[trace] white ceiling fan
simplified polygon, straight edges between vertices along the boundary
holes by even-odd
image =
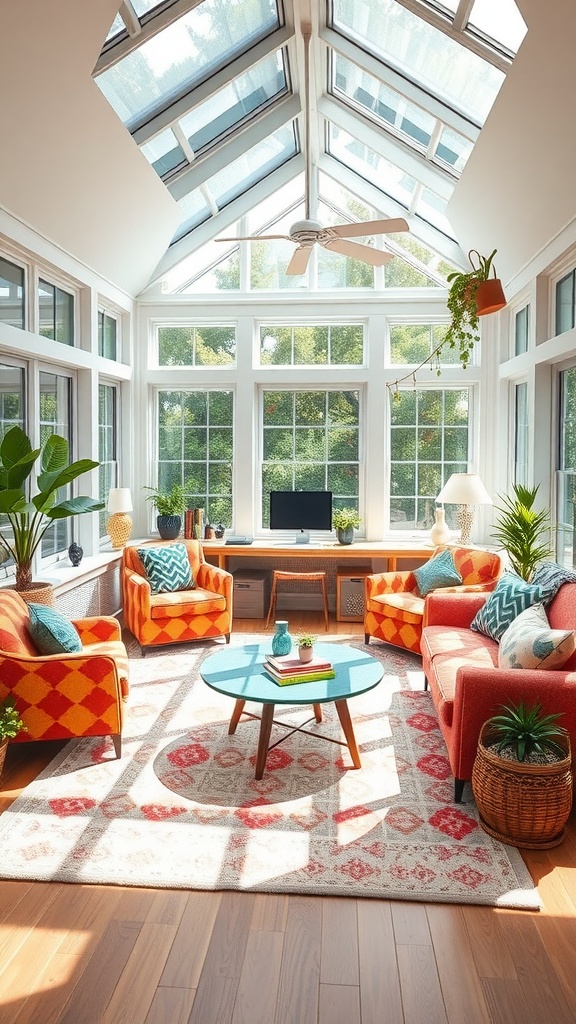
[[[309,59],[310,31],[308,27],[303,29],[305,53],[305,138],[304,153],[306,173],[305,178],[305,205],[306,219],[295,222],[290,228],[288,234],[250,236],[219,239],[224,242],[258,240],[289,240],[298,244],[286,269],[286,275],[303,275],[306,271],[314,243],[318,244],[330,251],[354,258],[375,266],[386,265],[393,257],[393,253],[348,240],[353,237],[406,231],[410,229],[404,218],[398,218],[355,223],[349,223],[326,227],[311,217],[311,182],[312,164],[310,150],[310,81]]]

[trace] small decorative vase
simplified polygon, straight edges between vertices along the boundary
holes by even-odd
[[[435,511],[435,522],[430,532],[430,539],[433,545],[437,546],[448,543],[450,536],[450,531],[445,521],[445,511],[443,508],[437,507]]]
[[[222,524],[218,524],[214,529],[214,535],[216,539],[221,539],[224,537],[225,529]]]
[[[80,563],[82,559],[83,555],[83,548],[76,542],[72,542],[68,549],[68,553],[70,561],[73,567],[77,567]]]
[[[277,620],[275,623],[275,633],[272,638],[272,652],[274,656],[281,657],[290,654],[292,647],[292,639],[288,631],[288,621],[284,620]]]
[[[311,661],[313,657],[313,647],[309,646],[299,646],[298,650],[299,654],[299,658],[302,663],[307,663]]]
[[[338,542],[343,545],[347,545],[352,544],[353,540],[354,532],[354,528],[352,526],[344,528],[337,528],[336,532]]]

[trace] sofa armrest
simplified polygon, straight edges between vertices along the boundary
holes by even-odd
[[[233,575],[228,571],[207,562],[202,562],[198,569],[196,582],[200,588],[220,594],[226,598],[227,604],[229,604],[232,594],[233,580]]]
[[[87,646],[94,643],[121,640],[121,629],[118,620],[112,616],[95,616],[85,618],[72,620],[75,627],[78,631],[83,646]]]
[[[423,627],[435,625],[450,626],[458,628],[469,628],[477,612],[485,602],[488,596],[486,592],[479,593],[459,592],[460,593],[435,591],[426,596],[423,623]]]
[[[369,575],[365,577],[365,593],[367,601],[372,599],[373,597],[387,593],[399,593],[417,590],[416,578],[411,570],[404,570],[402,571],[381,573]]]

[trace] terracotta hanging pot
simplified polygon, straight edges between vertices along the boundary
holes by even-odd
[[[478,316],[484,315],[496,312],[503,308],[506,304],[506,300],[500,279],[492,278],[480,283],[477,288],[475,296]]]

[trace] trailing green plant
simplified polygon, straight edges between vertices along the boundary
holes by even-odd
[[[362,524],[362,519],[356,509],[348,507],[338,508],[333,509],[332,518],[332,524],[334,529],[340,529],[357,528]]]
[[[13,426],[5,434],[0,444],[0,514],[6,515],[10,528],[0,530],[0,546],[6,555],[13,558],[16,568],[16,591],[29,590],[32,582],[32,560],[47,530],[58,520],[103,509],[104,503],[83,495],[60,501],[57,493],[81,475],[99,466],[98,462],[86,458],[69,463],[69,446],[66,438],[57,434],[50,434],[39,449],[33,449],[29,438],[19,426]],[[40,463],[36,478],[37,492],[31,496],[29,479],[38,459]]]
[[[550,517],[547,509],[538,511],[533,508],[540,485],[530,488],[517,484],[512,487],[513,495],[504,495],[499,497],[500,504],[496,506],[497,518],[492,536],[502,544],[508,554],[512,568],[525,580],[529,581],[537,564],[552,553],[550,545],[544,538],[550,533]]]
[[[507,748],[512,748],[519,762],[530,760],[530,754],[544,755],[549,752],[562,760],[566,755],[566,751],[556,740],[567,735],[567,730],[556,723],[562,714],[543,714],[541,704],[535,704],[530,708],[522,700],[516,705],[500,705],[503,712],[488,719],[489,731],[492,737],[497,737],[496,750],[500,755]]]
[[[8,695],[0,704],[0,742],[6,739],[14,738],[20,731],[28,731],[15,707],[15,700],[12,695]]]
[[[317,635],[307,634],[301,634],[297,639],[297,646],[302,647],[313,647],[313,646],[317,639]]]
[[[182,517],[186,511],[187,503],[183,487],[175,482],[169,491],[163,490],[159,488],[145,487],[151,492],[145,500],[150,502],[156,509],[158,516],[178,516]]]
[[[472,268],[469,272],[454,271],[446,276],[449,286],[447,306],[451,316],[451,321],[442,343],[441,348],[447,345],[452,348],[458,348],[460,361],[463,368],[467,368],[475,344],[479,339],[479,320],[476,302],[476,291],[481,282],[488,280],[497,250],[496,249],[487,257],[482,256],[475,250],[470,250],[469,257]],[[473,253],[478,257],[478,267],[473,266],[471,257]]]

